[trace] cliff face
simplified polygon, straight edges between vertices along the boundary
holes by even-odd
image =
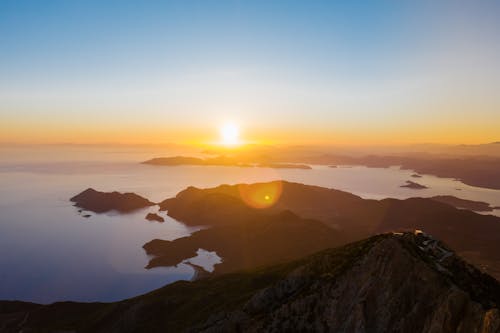
[[[193,282],[178,282],[142,296],[116,303],[101,304],[58,303],[47,306],[5,306],[7,314],[0,313],[0,322],[9,323],[0,327],[6,332],[71,331],[94,332],[236,332],[283,332],[290,331],[321,332],[500,332],[500,284],[494,279],[482,273],[462,260],[443,244],[427,236],[407,233],[382,235],[335,249],[326,250],[297,261],[261,269],[212,277]]]

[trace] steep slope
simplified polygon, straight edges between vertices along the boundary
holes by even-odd
[[[380,235],[336,249],[329,249],[296,261],[267,268],[223,275],[192,282],[178,282],[142,296],[116,303],[59,303],[43,306],[0,303],[0,329],[4,332],[37,332],[60,331],[99,332],[232,332],[236,331],[263,332],[289,331],[346,332],[500,332],[500,285],[496,280],[467,264],[441,243],[428,236],[407,233]]]

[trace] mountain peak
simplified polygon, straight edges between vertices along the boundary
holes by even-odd
[[[205,326],[201,326],[196,329],[212,331],[226,330],[233,325],[254,331],[292,331],[377,332],[429,332],[433,331],[448,332],[497,331],[500,326],[498,307],[500,299],[500,287],[497,281],[466,263],[443,243],[420,231],[384,234],[337,249],[323,251],[306,259],[278,282],[257,292],[245,305],[242,310],[224,314],[223,320],[216,321],[217,315],[210,317]]]

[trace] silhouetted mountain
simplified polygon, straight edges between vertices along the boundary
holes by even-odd
[[[500,332],[500,283],[466,263],[452,252],[446,245],[426,235],[408,233],[380,235],[336,249],[329,249],[295,261],[270,267],[211,277],[192,282],[177,282],[141,296],[115,303],[84,303],[64,302],[44,305],[16,302],[0,302],[0,331],[5,332],[240,332],[383,332]]]
[[[190,236],[170,241],[156,239],[144,245],[147,254],[156,256],[148,264],[147,268],[159,266],[175,266],[187,258],[196,256],[196,252],[200,248],[210,251],[216,251],[219,256],[223,258],[223,262],[214,266],[216,274],[273,264],[299,258],[317,251],[341,244],[346,242],[342,234],[328,227],[321,222],[313,220],[301,218],[289,211],[284,211],[277,214],[268,215],[255,212],[234,220],[231,224],[205,229],[194,233]]]
[[[76,204],[74,205],[83,209],[97,213],[102,213],[113,210],[124,213],[130,212],[137,209],[155,205],[156,204],[134,193],[105,192],[100,192],[90,188],[73,197],[70,200]]]
[[[201,158],[182,156],[176,156],[172,157],[163,157],[155,158],[142,162],[142,164],[146,164],[162,166],[194,165],[211,166],[226,166],[249,167],[279,168],[294,169],[312,169],[308,165],[292,163],[271,163],[266,160],[268,159],[242,160],[238,158],[225,156],[221,156],[209,158]]]
[[[479,212],[489,212],[494,210],[494,207],[491,207],[489,203],[478,201],[469,200],[458,198],[454,196],[444,195],[434,196],[430,198],[433,200],[448,204],[458,208],[466,209]]]
[[[500,189],[500,158],[483,156],[457,157],[446,156],[446,157],[432,155],[418,156],[378,156],[374,155],[358,157],[359,156],[335,155],[326,154],[321,156],[313,156],[290,159],[295,162],[314,164],[335,165],[361,165],[369,167],[375,167],[384,168],[392,166],[399,166],[403,169],[408,170],[412,170],[420,174],[425,174],[434,175],[439,177],[452,178],[459,180],[468,185],[494,189]]]
[[[383,147],[359,147],[359,149],[342,147],[317,147],[309,146],[283,147],[259,146],[247,147],[243,150],[232,153],[231,158],[240,163],[246,163],[258,161],[262,163],[290,163],[332,165],[359,165],[384,168],[392,166],[399,166],[403,169],[412,170],[417,173],[457,179],[468,185],[496,189],[500,189],[500,145],[493,143],[481,145],[461,145],[457,146],[443,145],[413,145],[397,148],[383,149]],[[217,154],[224,153],[224,150],[212,150],[211,153]]]
[[[162,210],[168,210],[168,215],[189,225],[207,225],[213,228],[196,232],[189,238],[171,241],[156,240],[144,246],[148,253],[169,260],[152,259],[148,267],[152,267],[178,261],[182,254],[191,253],[197,247],[215,249],[223,257],[229,251],[235,256],[239,252],[232,252],[232,238],[238,230],[255,221],[264,221],[263,215],[273,216],[287,210],[316,225],[319,221],[336,232],[335,241],[340,244],[365,238],[378,233],[396,230],[404,230],[423,229],[443,240],[474,263],[500,278],[500,218],[489,215],[482,215],[430,199],[414,198],[403,200],[392,199],[376,200],[367,200],[346,192],[314,186],[285,182],[279,182],[282,189],[280,198],[275,205],[264,209],[256,209],[245,204],[240,194],[241,186],[254,187],[267,186],[278,182],[247,185],[224,185],[208,189],[199,189],[192,187],[180,192],[175,198],[167,199],[159,204]],[[265,233],[254,232],[252,242],[259,245],[259,238],[265,239]],[[306,234],[310,236],[305,244],[314,244],[313,235],[309,230]],[[303,229],[308,225],[301,222]],[[226,266],[224,271],[228,271],[230,267]],[[282,229],[286,229],[284,220]]]

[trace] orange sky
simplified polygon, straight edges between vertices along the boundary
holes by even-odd
[[[238,124],[240,131],[240,138],[241,142],[258,143],[299,144],[344,144],[348,145],[379,144],[435,143],[452,144],[477,144],[499,141],[499,128],[495,122],[459,124],[452,126],[443,121],[416,127],[402,127],[398,128],[386,126],[374,127],[364,126],[343,128],[341,124],[304,127],[279,127],[273,128],[269,125],[260,127]],[[78,124],[51,122],[43,124],[38,123],[10,124],[4,121],[0,126],[0,143],[24,143],[28,144],[65,143],[94,144],[108,143],[129,144],[153,144],[176,143],[204,144],[220,141],[219,124],[211,124],[207,126],[179,126],[151,124],[94,124],[82,123]]]

